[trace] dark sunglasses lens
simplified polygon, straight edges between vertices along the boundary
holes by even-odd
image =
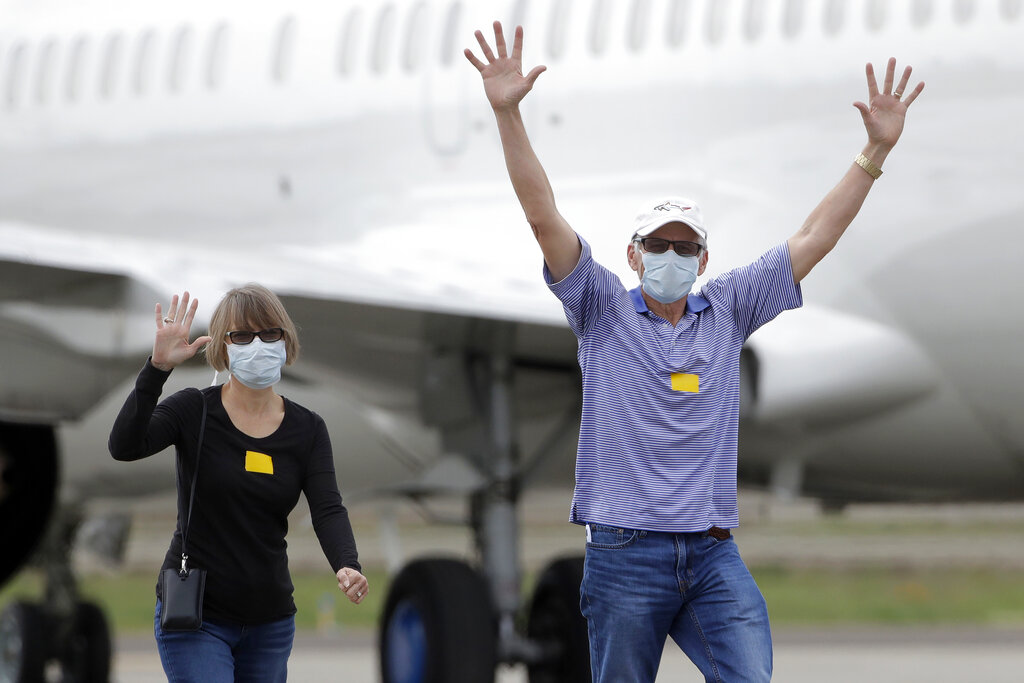
[[[700,251],[700,245],[692,242],[674,242],[674,248],[677,254],[681,256],[696,256]]]
[[[642,241],[644,249],[650,253],[659,254],[666,252],[670,245],[668,241],[658,238],[647,238]]]
[[[243,345],[251,343],[255,337],[255,333],[247,331],[235,331],[229,333],[229,337],[232,343],[235,344]]]
[[[263,330],[258,333],[261,340],[266,343],[276,342],[282,339],[284,334],[283,329],[279,328],[272,328]]]

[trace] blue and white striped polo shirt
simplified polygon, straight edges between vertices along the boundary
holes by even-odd
[[[740,390],[739,360],[742,344],[753,331],[785,310],[802,306],[801,289],[794,283],[787,244],[777,245],[754,262],[713,278],[687,300],[686,313],[676,326],[649,311],[638,287],[628,292],[617,276],[593,260],[590,246],[581,237],[582,255],[572,274],[554,284],[545,265],[544,278],[564,307],[568,321],[578,340],[578,357],[583,379],[583,406],[576,467],[576,479],[570,521],[669,532],[698,532],[716,525],[727,529],[738,525],[736,472]]]

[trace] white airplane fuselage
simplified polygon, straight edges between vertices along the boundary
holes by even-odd
[[[624,258],[632,212],[645,198],[680,193],[700,200],[709,224],[710,275],[744,263],[793,234],[862,147],[866,137],[852,101],[867,99],[863,67],[894,55],[929,85],[909,112],[906,130],[858,217],[835,249],[803,283],[805,309],[784,314],[750,339],[759,374],[740,442],[741,480],[772,482],[780,463],[796,463],[798,489],[843,499],[1012,498],[1024,495],[1024,421],[1019,420],[1024,363],[1018,350],[1024,324],[1012,301],[1024,288],[1022,136],[1016,131],[1024,112],[1024,16],[1016,2],[635,2],[299,2],[280,7],[229,2],[177,3],[158,9],[127,1],[102,14],[84,4],[1,2],[0,61],[0,259],[118,275],[144,286],[93,319],[67,295],[0,302],[0,320],[44,333],[85,358],[117,361],[117,392],[108,380],[48,417],[65,420],[66,484],[79,495],[140,492],[172,483],[170,457],[154,464],[115,464],[105,452],[106,430],[128,387],[125,366],[143,363],[152,338],[152,291],[165,299],[186,288],[200,296],[202,319],[229,285],[255,280],[292,295],[385,308],[524,323],[560,330],[559,358],[572,360],[574,344],[558,303],[542,284],[540,255],[507,180],[495,127],[476,72],[459,53],[495,18],[525,26],[524,66],[549,65],[522,106],[529,133],[552,182],[560,210],[603,263],[634,285]],[[335,354],[326,339],[312,348],[284,389],[328,416],[349,490],[375,489],[405,474],[402,462],[386,454],[396,441],[426,464],[444,451],[415,420],[416,376],[393,364]],[[4,414],[46,418],[45,411],[0,388]],[[544,481],[570,480],[572,445],[561,448]],[[58,396],[63,380],[39,365],[32,378]],[[386,350],[413,365],[423,350],[414,345]],[[30,343],[6,345],[5,375]],[[186,370],[179,384],[207,381],[207,371]],[[537,388],[538,413],[556,412],[562,391],[545,406]]]

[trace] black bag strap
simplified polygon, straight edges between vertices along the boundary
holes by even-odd
[[[182,559],[180,573],[187,573],[186,562],[188,558],[187,551],[187,538],[195,495],[195,490],[198,472],[207,415],[207,407],[205,396],[201,390],[195,389],[199,394],[202,401],[202,415],[198,439],[195,465],[190,489],[189,502],[185,526],[182,533]]]

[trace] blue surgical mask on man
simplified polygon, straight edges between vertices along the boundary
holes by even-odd
[[[662,304],[669,304],[679,300],[688,295],[697,277],[700,263],[697,256],[682,257],[670,249],[661,254],[641,252],[644,271],[641,280],[643,291]]]
[[[230,373],[244,385],[252,389],[264,389],[277,383],[281,378],[281,371],[287,359],[287,353],[284,340],[266,343],[257,337],[250,344],[227,344]]]

